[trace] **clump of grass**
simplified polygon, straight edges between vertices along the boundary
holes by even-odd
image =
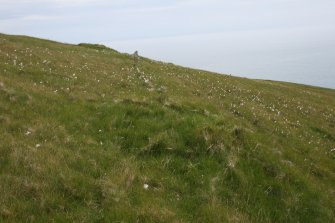
[[[77,46],[84,47],[97,50],[110,50],[116,52],[118,52],[114,50],[109,48],[104,45],[100,44],[95,44],[83,43],[79,43],[81,44],[77,44],[79,45]]]

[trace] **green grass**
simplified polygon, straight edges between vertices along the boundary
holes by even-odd
[[[253,80],[186,68],[142,58],[136,63],[130,55],[120,53],[101,45],[86,44],[70,45],[28,37],[0,35],[0,222],[334,222],[335,216],[335,90],[278,82]]]

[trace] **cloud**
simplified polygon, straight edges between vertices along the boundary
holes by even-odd
[[[85,3],[101,1],[102,0],[1,0],[0,3],[4,5],[12,5],[29,4],[41,4],[45,3],[52,4],[85,4]]]

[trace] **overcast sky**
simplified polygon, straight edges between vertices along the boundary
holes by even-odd
[[[143,0],[139,1],[131,0],[0,0],[0,32],[10,34],[22,34],[71,43],[89,42],[94,43],[101,43],[123,52],[131,52],[138,50],[140,54],[146,57],[187,66],[247,77],[295,82],[321,86],[335,88],[335,0],[180,0]]]

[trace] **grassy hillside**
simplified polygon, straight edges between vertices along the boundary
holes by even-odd
[[[0,222],[192,222],[335,222],[335,90],[278,82],[253,80],[195,70],[141,58],[136,64],[131,56],[120,53],[100,45],[81,44],[77,46],[26,37],[4,35],[0,34]]]

